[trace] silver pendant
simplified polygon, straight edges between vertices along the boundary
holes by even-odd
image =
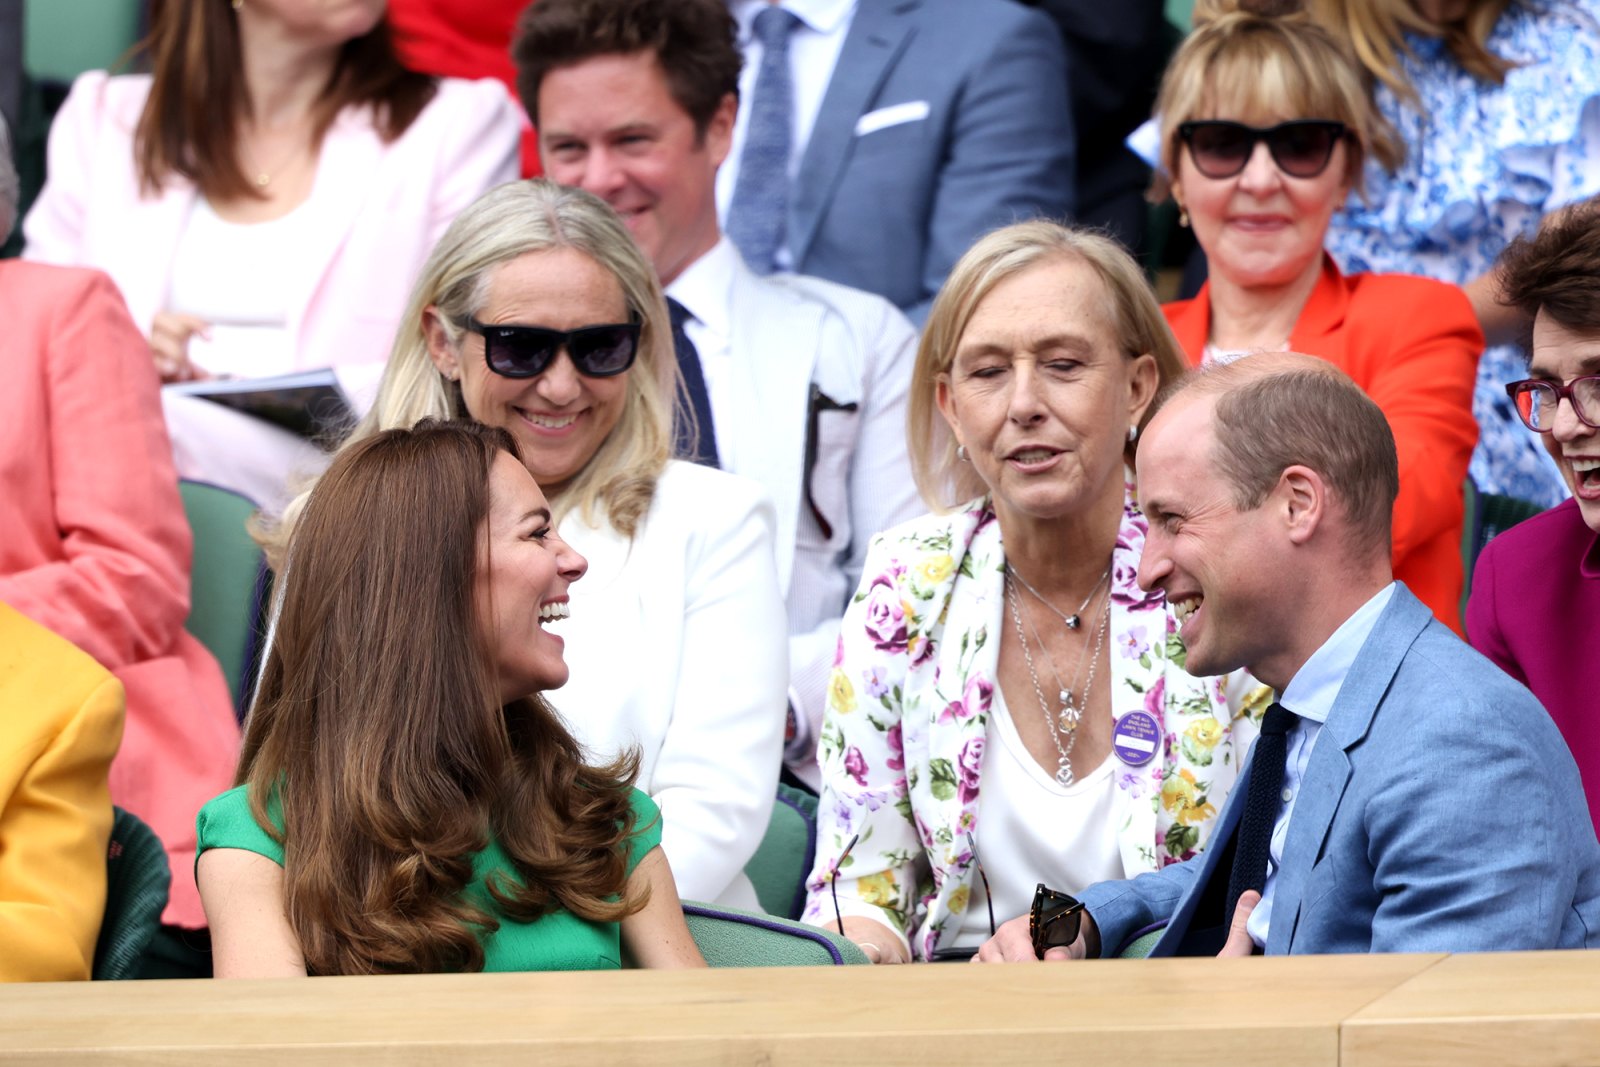
[[[1059,784],[1063,786],[1069,786],[1073,785],[1075,781],[1075,777],[1067,758],[1061,757],[1055,777]]]
[[[1075,631],[1079,629],[1082,620],[1078,614],[1074,614],[1065,618],[1065,623],[1069,630]]]

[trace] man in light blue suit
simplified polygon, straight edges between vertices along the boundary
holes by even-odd
[[[920,324],[951,266],[975,239],[992,228],[1039,215],[1064,220],[1073,207],[1074,141],[1064,46],[1048,16],[1006,0],[744,0],[728,5],[739,21],[747,62],[740,92],[748,104],[735,131],[729,166],[717,186],[726,228],[759,274],[784,268],[882,294]],[[789,52],[777,89],[764,84],[763,57],[773,47]],[[741,215],[780,211],[782,226],[776,237],[744,237],[760,227]],[[773,33],[756,21],[768,6],[780,6],[792,16]],[[783,157],[774,170],[751,160],[750,146]],[[739,187],[751,173],[759,173],[754,191]],[[768,102],[773,91],[786,94],[782,104]]]
[[[1336,370],[1308,356],[1258,355],[1192,378],[1151,423],[1139,448],[1140,500],[1151,525],[1138,580],[1175,604],[1191,672],[1208,675],[1244,665],[1279,693],[1204,854],[1156,873],[1086,888],[1077,936],[1043,952],[1050,959],[1116,954],[1133,936],[1165,923],[1152,955],[1510,950],[1600,947],[1600,855],[1574,761],[1552,721],[1531,694],[1443,627],[1389,572],[1389,525],[1399,477],[1392,438],[1378,408]],[[1036,958],[1026,928],[1009,924],[980,954],[986,959]],[[1268,738],[1279,719],[1276,753]]]

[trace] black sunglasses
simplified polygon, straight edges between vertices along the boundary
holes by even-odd
[[[641,326],[639,322],[597,325],[564,331],[535,326],[485,324],[470,316],[464,324],[465,328],[484,337],[486,363],[491,371],[500,376],[521,379],[536,377],[549,367],[564,346],[577,371],[586,377],[599,378],[619,375],[631,367],[637,354]]]
[[[1220,120],[1182,122],[1178,128],[1180,137],[1187,146],[1196,169],[1204,176],[1215,179],[1230,178],[1242,172],[1254,151],[1255,144],[1264,140],[1277,167],[1290,177],[1315,178],[1326,169],[1336,145],[1349,133],[1345,123],[1329,120],[1295,120],[1264,128],[1253,127],[1236,122]]]
[[[1042,960],[1047,950],[1054,947],[1069,947],[1078,937],[1085,905],[1068,894],[1053,890],[1039,882],[1030,912],[1029,927],[1035,957]]]

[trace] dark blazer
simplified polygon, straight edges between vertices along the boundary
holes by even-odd
[[[803,156],[790,201],[787,237],[795,271],[879,293],[907,312],[919,326],[948,271],[975,239],[994,227],[1037,216],[1065,218],[1073,206],[1074,142],[1062,37],[1047,16],[1009,0],[860,0]]]
[[[1289,826],[1282,867],[1277,871],[1267,953],[1444,952],[1600,947],[1600,846],[1592,829],[1576,765],[1552,720],[1530,693],[1444,628],[1402,584],[1384,611],[1349,672],[1314,748]],[[1222,810],[1211,842],[1201,856],[1134,879],[1096,884],[1081,894],[1101,933],[1103,954],[1110,956],[1144,927],[1168,923],[1151,955],[1199,955],[1219,949],[1228,924],[1221,913],[1251,766],[1247,764]]]

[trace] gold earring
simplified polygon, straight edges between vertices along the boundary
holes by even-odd
[[[236,12],[242,9],[245,0],[231,0],[231,7]]]
[[[1190,220],[1186,210],[1180,203],[1178,220],[1180,227],[1189,228],[1190,224]],[[242,2],[242,0],[236,0],[236,2]]]

